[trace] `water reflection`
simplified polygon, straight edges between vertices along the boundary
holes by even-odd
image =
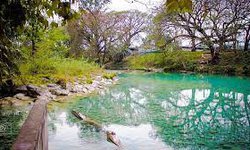
[[[55,128],[67,132],[71,132],[64,129],[66,125],[70,125],[68,130],[74,129],[68,137],[73,137],[66,140],[74,140],[73,144],[83,148],[82,144],[86,147],[93,149],[112,149],[116,148],[106,142],[105,136],[96,132],[89,126],[78,121],[69,112],[73,109],[79,111],[98,121],[106,127],[116,131],[127,149],[177,149],[181,148],[188,149],[204,149],[233,148],[246,149],[250,148],[250,124],[249,120],[250,108],[250,80],[244,78],[212,76],[190,75],[170,74],[122,74],[120,84],[108,89],[102,91],[97,95],[74,102],[61,111],[66,122],[60,127],[59,122],[54,124]],[[65,133],[60,131],[51,130],[50,145],[54,148],[63,142],[59,139],[68,134],[59,135]],[[57,111],[51,113],[55,116],[60,116]]]
[[[202,92],[199,92],[203,90],[199,90],[194,89],[190,90],[181,91],[178,93],[170,93],[170,98],[165,102],[171,104],[167,107],[173,108],[171,110],[166,112],[166,124],[155,124],[162,129],[161,133],[166,142],[170,144],[176,144],[176,141],[179,141],[178,147],[180,146],[191,145],[197,147],[203,146],[207,146],[211,148],[228,147],[249,147],[250,136],[249,119],[249,101],[246,96],[242,93],[232,92],[229,93],[217,92],[213,89],[209,90],[207,89]],[[167,135],[176,135],[170,137]]]

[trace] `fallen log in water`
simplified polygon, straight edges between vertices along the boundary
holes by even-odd
[[[78,112],[74,111],[72,111],[72,114],[78,118],[78,119],[82,120],[87,123],[94,126],[95,128],[99,130],[103,130],[102,126],[93,120],[82,114]]]
[[[100,131],[104,132],[107,136],[107,141],[112,143],[119,147],[121,147],[121,143],[118,137],[117,137],[115,132],[111,131],[109,131],[105,129],[99,124],[93,120],[84,115],[79,112],[77,112],[73,110],[72,109],[72,114],[79,119],[84,121],[85,122],[91,125],[92,125]]]
[[[121,147],[121,143],[118,137],[117,137],[115,132],[111,131],[106,131],[107,139],[107,141],[112,143],[119,147]]]

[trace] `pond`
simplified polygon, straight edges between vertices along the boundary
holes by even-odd
[[[119,75],[119,83],[90,96],[73,100],[68,103],[50,105],[49,114],[49,149],[58,150],[66,149],[83,150],[107,150],[118,149],[114,144],[107,142],[106,137],[102,132],[97,132],[92,126],[80,121],[71,114],[71,110],[76,110],[86,115],[101,124],[107,129],[115,132],[120,139],[124,149],[131,150],[154,150],[177,149],[250,149],[250,83],[250,79],[242,77],[231,77],[211,75],[163,74],[165,73],[128,73]]]

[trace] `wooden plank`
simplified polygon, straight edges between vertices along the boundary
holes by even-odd
[[[35,103],[30,112],[20,131],[18,136],[12,148],[14,150],[48,150],[48,140],[47,121],[47,104],[46,100],[42,99],[38,99]]]

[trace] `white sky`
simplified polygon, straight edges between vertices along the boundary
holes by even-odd
[[[155,7],[153,6],[158,6],[163,2],[166,0],[136,0],[140,2],[132,2],[135,0],[111,0],[111,2],[107,7],[111,10],[118,11],[131,10],[135,9],[143,12],[149,12],[151,8]]]

